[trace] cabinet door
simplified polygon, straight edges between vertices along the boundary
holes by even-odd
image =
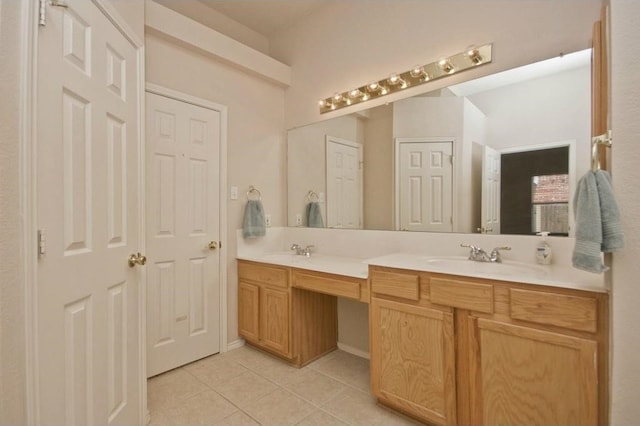
[[[597,424],[597,375],[596,358],[597,342],[560,334],[482,319],[478,319],[480,339],[480,359],[482,391],[482,408],[483,424],[547,425],[552,424],[593,425]]]
[[[261,311],[260,315],[261,335],[261,344],[265,347],[275,351],[285,356],[290,356],[289,343],[290,339],[289,324],[289,293],[284,291],[263,287],[261,290]]]
[[[371,304],[371,375],[373,392],[382,401],[428,422],[438,424],[455,424],[456,420],[455,359],[452,314],[434,309],[373,298]]]
[[[238,287],[238,326],[240,335],[249,341],[255,342],[259,341],[259,293],[260,288],[256,285],[240,281]]]

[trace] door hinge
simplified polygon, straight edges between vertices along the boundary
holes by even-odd
[[[455,156],[453,155],[451,155],[450,158],[450,163],[453,165],[454,164],[454,160]]]
[[[46,24],[46,0],[39,0],[39,26],[45,26]]]
[[[222,243],[220,240],[219,243],[218,247],[221,249],[222,247]]]
[[[47,0],[39,0],[39,26],[46,26],[46,6]],[[68,8],[68,5],[64,1],[60,0],[49,0],[49,4],[54,7]]]

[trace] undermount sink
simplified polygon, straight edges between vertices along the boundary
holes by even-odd
[[[472,261],[465,257],[428,257],[425,262],[431,267],[451,273],[462,273],[483,274],[513,276],[521,276],[542,277],[547,274],[546,270],[538,266],[517,262],[505,261],[498,263]]]

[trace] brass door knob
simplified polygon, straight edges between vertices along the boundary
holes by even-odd
[[[136,265],[140,265],[142,266],[146,264],[147,258],[139,252],[136,254],[131,254],[128,259],[129,268],[130,267],[135,267]]]
[[[209,250],[216,250],[218,246],[218,243],[215,241],[210,241],[207,246]]]

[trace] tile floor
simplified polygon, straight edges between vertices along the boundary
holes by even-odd
[[[151,417],[150,425],[360,425],[417,425],[415,421],[377,405],[370,392],[369,365],[367,360],[339,350],[333,352],[303,368],[298,369],[248,346],[244,346],[223,354],[215,355],[152,378],[148,380],[148,404]]]

